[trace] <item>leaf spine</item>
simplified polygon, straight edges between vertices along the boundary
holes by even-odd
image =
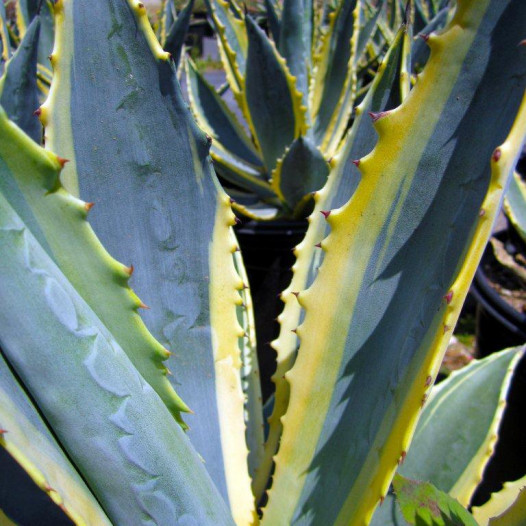
[[[92,209],[95,204],[94,202],[86,202],[84,205],[84,209],[88,212]]]
[[[326,219],[330,216],[331,212],[329,209],[329,211],[325,211],[321,210],[320,212],[325,218]]]
[[[360,159],[356,159],[358,160],[352,160],[352,163],[357,167],[361,166],[360,165]]]
[[[453,290],[450,290],[444,297],[445,300],[448,305],[450,304],[453,298],[454,292]]]
[[[388,114],[392,112],[389,110],[386,111],[376,112],[369,111],[368,113],[371,118],[373,123],[377,122],[380,119],[388,115]]]
[[[493,151],[492,159],[494,162],[498,162],[501,157],[502,153],[501,149],[500,148],[496,148],[494,152]]]

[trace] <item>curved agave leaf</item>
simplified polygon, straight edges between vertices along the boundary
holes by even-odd
[[[0,408],[0,443],[27,472],[36,484],[77,524],[94,524],[107,525],[111,524],[95,498],[47,427],[33,404],[11,371],[8,365],[0,353],[0,397],[2,401]]]
[[[267,172],[262,172],[258,167],[251,164],[246,163],[229,152],[222,148],[220,144],[217,143],[212,145],[210,152],[217,173],[226,180],[244,189],[255,193],[262,201],[277,201],[277,197],[267,180],[264,176]]]
[[[5,513],[0,509],[0,526],[17,526],[14,522],[9,519]]]
[[[264,0],[268,23],[269,29],[273,39],[277,47],[279,48],[280,36],[281,31],[281,27],[279,7],[274,0]]]
[[[445,25],[450,11],[448,8],[444,8],[432,19],[428,25],[421,30],[420,35],[413,44],[412,53],[412,71],[419,72],[425,65],[430,55],[429,47],[424,39],[432,33],[442,29]]]
[[[248,50],[245,85],[245,96],[250,115],[250,124],[255,133],[255,139],[261,151],[266,168],[270,172],[275,168],[277,160],[284,154],[285,150],[292,142],[306,131],[304,108],[301,107],[301,95],[296,89],[294,78],[290,74],[284,61],[271,42],[251,18],[248,15],[245,19],[249,43]]]
[[[526,243],[526,185],[522,180],[520,175],[515,171],[509,183],[504,202],[504,205],[507,216],[516,230]]]
[[[371,150],[377,139],[372,123],[367,114],[368,111],[381,112],[400,104],[396,87],[402,43],[402,31],[394,40],[391,48],[377,74],[369,93],[357,110],[353,126],[343,148],[334,161],[335,165],[331,172],[326,185],[315,197],[315,209],[310,218],[309,228],[303,241],[295,250],[296,260],[292,281],[281,297],[285,305],[282,313],[278,318],[281,326],[278,339],[273,342],[273,346],[277,353],[277,368],[273,378],[276,388],[274,409],[269,421],[270,427],[269,436],[265,446],[265,460],[260,469],[255,483],[256,494],[259,498],[266,487],[272,466],[272,458],[277,450],[282,430],[281,417],[285,414],[289,399],[289,386],[284,375],[291,367],[295,360],[298,343],[295,331],[300,323],[302,314],[300,306],[293,293],[303,290],[312,284],[325,253],[317,246],[329,232],[328,225],[321,212],[342,206],[354,192],[360,180],[360,173],[352,161],[361,157]]]
[[[18,128],[8,121],[4,112],[0,109],[0,189],[4,195],[51,257],[57,262],[78,291],[115,335],[141,373],[159,394],[175,417],[181,422],[180,412],[189,410],[175,392],[166,378],[166,370],[163,364],[169,354],[147,331],[137,312],[142,303],[128,287],[127,283],[133,270],[112,259],[102,246],[85,220],[91,204],[80,203],[61,188],[59,181],[60,162],[51,163],[36,144],[28,144],[28,139]]]
[[[164,44],[168,32],[171,28],[177,17],[174,0],[162,0],[161,14],[156,31],[157,38],[161,44]]]
[[[191,59],[186,60],[186,73],[188,88],[188,93],[192,110],[201,128],[223,147],[248,163],[261,166],[262,162],[257,151],[252,144],[245,131],[238,121],[236,117],[216,91],[199,72]]]
[[[383,0],[381,1],[369,17],[366,16],[363,9],[358,9],[355,14],[358,18],[358,27],[353,34],[351,41],[352,56],[349,61],[348,68],[348,73],[343,86],[341,94],[322,143],[322,148],[330,158],[336,154],[341,144],[341,140],[348,127],[351,116],[356,95],[356,71],[360,60],[375,28],[380,14],[383,8]]]
[[[238,307],[238,321],[246,332],[240,339],[242,366],[241,374],[243,391],[245,396],[245,408],[246,438],[249,451],[248,466],[250,476],[254,477],[263,457],[264,445],[264,430],[262,396],[259,369],[252,299],[248,285],[248,278],[243,263],[241,252],[237,251],[233,256],[236,269],[245,284],[241,292],[243,304]]]
[[[312,12],[312,6],[303,0],[284,0],[280,29],[279,45],[277,47],[278,51],[285,60],[290,73],[296,78],[296,87],[301,92],[303,99],[303,106],[308,107],[308,59],[311,49],[307,37],[309,34],[309,26],[305,27],[308,21],[308,14]]]
[[[335,12],[330,14],[330,23],[329,28],[322,38],[322,47],[315,64],[312,83],[310,89],[310,105],[313,122],[313,131],[317,145],[322,142],[339,102],[344,95],[344,86],[349,83],[354,84],[354,80],[347,77],[354,75],[351,67],[355,54],[357,39],[356,24],[360,18],[361,3],[356,0],[343,0]]]
[[[205,0],[215,32],[218,37],[218,46],[228,82],[239,103],[241,102],[240,95],[242,89],[246,66],[248,43],[247,36],[243,21],[233,14],[229,3],[224,0]],[[243,104],[240,105],[243,110]]]
[[[7,21],[5,7],[3,2],[0,2],[0,74],[3,73],[4,68],[5,64],[9,59],[11,55],[11,50],[8,30],[7,25]]]
[[[497,436],[497,432],[505,406],[505,400],[513,372],[523,354],[514,349],[494,354],[483,360],[473,362],[468,366],[454,373],[445,381],[435,387],[432,391],[417,427],[410,450],[400,470],[401,475],[419,480],[429,480],[439,489],[447,492],[464,506],[468,505],[473,494],[482,477],[482,473],[493,452]],[[433,451],[433,455],[429,456],[429,451]]]
[[[506,143],[494,150],[507,134],[525,91],[526,65],[520,48],[526,5],[520,2],[463,0],[446,32],[429,40],[433,51],[425,72],[402,106],[386,115],[374,116],[379,140],[373,152],[361,160],[362,181],[348,203],[327,217],[332,233],[321,243],[326,256],[312,287],[298,296],[305,313],[305,322],[297,329],[301,344],[295,364],[287,376],[291,391],[289,407],[283,420],[283,430],[269,502],[262,523],[288,522],[358,524],[369,521],[377,503],[386,493],[401,454],[409,444],[427,389],[427,376],[434,377],[484,247],[502,195],[502,189],[519,152],[526,122],[526,101]],[[304,437],[302,449],[297,447],[297,436]],[[474,141],[473,127],[480,131]],[[483,123],[495,124],[486,129]]]
[[[278,163],[272,174],[271,186],[282,201],[284,209],[292,214],[306,197],[312,199],[311,194],[324,186],[330,171],[330,166],[318,149],[308,137],[299,137],[292,144],[283,157]]]
[[[17,26],[21,36],[24,36],[34,18],[39,15],[41,23],[40,35],[38,45],[38,62],[44,66],[48,66],[48,58],[52,51],[54,40],[54,21],[52,3],[53,0],[44,0],[41,2],[38,0],[18,0],[16,4],[17,6]]]
[[[37,55],[40,27],[40,17],[36,16],[32,21],[15,53],[6,65],[4,74],[0,81],[0,104],[5,110],[11,120],[15,123],[39,145],[42,140],[42,127],[34,113],[39,108],[39,90],[37,84]]]
[[[168,52],[171,53],[176,69],[179,65],[184,45],[185,38],[188,30],[195,0],[189,0],[186,5],[181,11],[172,25],[163,44],[163,48]]]
[[[489,501],[479,507],[473,507],[472,512],[479,526],[516,526],[522,524],[526,518],[526,508],[524,487],[526,489],[526,476],[513,482],[508,482],[504,484],[503,489],[496,493],[493,493]],[[510,514],[510,522],[505,522],[508,509]],[[503,523],[497,522],[502,515]],[[516,512],[518,515],[513,517]],[[519,507],[515,508],[518,503]]]
[[[0,287],[2,302],[0,309],[1,341],[5,355],[35,399],[52,429],[113,522],[119,524],[175,524],[179,521],[194,521],[200,524],[233,524],[226,507],[189,440],[156,394],[139,374],[104,326],[73,288],[28,230],[4,198],[0,195]]]
[[[472,363],[458,371],[433,388],[421,416],[410,448],[398,472],[406,478],[428,481],[457,500],[464,506],[468,505],[474,491],[482,478],[482,473],[493,452],[510,382],[511,376],[523,353],[512,348]],[[382,506],[377,509],[371,522],[372,526],[386,526],[404,524],[393,517],[394,498],[390,493]]]
[[[59,33],[56,49],[57,69],[50,99],[43,113],[47,120],[48,145],[76,164],[81,195],[97,203],[90,216],[94,230],[111,253],[134,264],[134,288],[151,307],[142,317],[155,337],[172,352],[166,363],[173,372],[169,379],[196,415],[188,418],[190,437],[225,500],[229,502],[236,522],[250,522],[255,514],[247,467],[240,349],[237,340],[244,332],[238,323],[236,310],[243,284],[235,270],[231,254],[237,249],[230,234],[234,220],[228,199],[214,176],[208,156],[209,143],[196,125],[182,97],[173,66],[155,39],[142,4],[135,1],[106,0],[98,2],[96,18],[91,3],[63,0],[57,26]],[[100,40],[106,40],[106,46],[97,46]],[[75,82],[68,76],[74,71]]]

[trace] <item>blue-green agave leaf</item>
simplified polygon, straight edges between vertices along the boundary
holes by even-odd
[[[28,135],[36,142],[40,144],[42,140],[42,125],[34,113],[39,107],[39,90],[37,84],[37,56],[40,27],[40,17],[36,16],[29,26],[18,48],[6,65],[4,74],[0,81],[0,104],[6,111],[10,119],[14,122]]]
[[[270,425],[269,438],[265,447],[265,462],[257,475],[257,491],[263,491],[272,466],[272,458],[277,450],[282,428],[281,417],[285,414],[289,398],[289,388],[284,376],[295,361],[298,340],[294,331],[303,319],[301,308],[292,293],[306,288],[312,284],[325,253],[317,246],[328,234],[330,229],[321,212],[342,206],[353,194],[361,178],[360,172],[352,161],[358,159],[371,150],[377,138],[368,111],[379,112],[391,109],[401,103],[397,87],[398,75],[402,44],[402,32],[399,32],[379,71],[367,96],[359,107],[352,128],[338,157],[323,192],[316,195],[316,203],[314,212],[310,218],[310,226],[303,241],[296,249],[297,263],[294,267],[293,279],[282,295],[285,306],[279,319],[281,327],[278,339],[273,342],[273,346],[277,352],[277,369],[273,379],[276,385],[276,400],[273,413],[269,421]]]
[[[325,39],[320,61],[314,74],[315,89],[316,91],[312,99],[312,113],[314,117],[313,128],[314,134],[317,144],[321,143],[332,119],[339,102],[343,95],[344,88],[349,75],[349,67],[352,55],[352,48],[351,41],[355,28],[356,9],[360,10],[357,0],[343,0],[331,17],[330,29]]]
[[[131,0],[105,0],[97,3],[98,16],[93,18],[92,3],[64,1],[57,25],[57,66],[50,97],[43,109],[49,146],[71,161],[65,168],[75,167],[81,197],[96,204],[90,215],[90,222],[105,247],[115,256],[134,265],[133,288],[150,308],[142,314],[146,325],[157,340],[172,353],[165,363],[173,374],[168,378],[195,415],[188,416],[189,436],[237,521],[251,521],[255,512],[247,466],[248,453],[245,440],[244,401],[241,383],[241,355],[238,339],[243,332],[237,320],[236,307],[242,302],[239,293],[244,284],[235,269],[231,255],[237,247],[230,230],[235,221],[228,199],[215,177],[208,154],[210,144],[203,132],[199,130],[182,97],[174,66],[155,38],[142,3]]]
[[[279,46],[281,29],[280,15],[278,11],[278,7],[273,0],[264,0],[267,17],[268,24],[270,32],[277,46]]]
[[[213,141],[218,141],[221,146],[248,163],[261,166],[262,162],[246,133],[233,113],[211,85],[206,80],[197,69],[194,63],[188,58],[186,68],[189,96],[192,103],[192,109],[198,122],[203,130],[212,137]]]
[[[289,524],[362,524],[369,521],[377,503],[384,497],[403,451],[409,446],[428,386],[426,378],[435,376],[489,234],[507,178],[522,147],[526,113],[526,103],[521,106],[526,84],[525,50],[516,44],[522,41],[526,9],[524,2],[495,0],[461,0],[447,31],[428,40],[433,50],[422,77],[400,107],[388,113],[372,116],[379,139],[373,151],[359,161],[362,180],[349,201],[342,207],[325,214],[332,232],[320,244],[326,256],[311,287],[294,295],[305,310],[305,320],[296,330],[301,342],[294,365],[286,376],[290,386],[290,400],[284,423],[269,500],[263,515],[263,524],[274,524],[278,519]],[[302,436],[303,448],[297,448],[297,437]]]
[[[163,48],[168,52],[171,53],[176,69],[179,65],[184,45],[184,44],[190,21],[195,0],[189,0],[185,6],[180,12],[169,30],[169,31],[163,44]]]
[[[305,5],[304,0],[284,0],[280,29],[280,34],[278,50],[285,60],[289,69],[291,74],[296,77],[296,83],[297,89],[303,94],[303,105],[307,106],[307,94],[308,80],[307,57],[310,57],[311,47],[305,41],[305,29],[309,35],[308,28],[304,27],[306,21],[305,19],[308,13],[305,11],[311,6]]]
[[[246,26],[249,44],[245,83],[245,95],[252,125],[256,135],[255,139],[261,151],[266,168],[270,172],[275,168],[277,160],[282,157],[286,149],[301,133],[304,129],[304,112],[300,109],[301,94],[296,91],[294,80],[289,73],[283,60],[267,37],[250,16],[246,16]]]
[[[312,200],[312,193],[322,188],[326,182],[330,171],[330,166],[319,150],[308,137],[299,137],[292,144],[278,164],[272,175],[272,187],[283,202],[283,206],[292,214],[299,205],[305,206],[304,199]]]
[[[505,211],[508,218],[517,232],[526,243],[526,184],[522,179],[518,172],[514,172],[513,176],[510,180],[509,186],[506,193],[504,204]]]
[[[492,454],[497,437],[497,432],[503,413],[505,401],[512,374],[523,353],[522,349],[509,349],[472,363],[451,375],[433,388],[424,408],[410,448],[398,471],[403,476],[411,479],[428,481],[457,500],[466,507],[481,479],[483,470]],[[401,519],[397,519],[392,501],[394,497],[390,493],[382,506],[377,509],[371,522],[372,526],[399,526]]]
[[[38,0],[17,0],[17,15],[18,29],[23,37],[28,29],[31,23],[35,17],[39,16],[41,21],[41,26],[38,47],[38,63],[47,68],[49,64],[49,56],[52,52],[54,40],[54,31],[53,0],[42,0],[42,3]]]
[[[156,394],[140,375],[108,331],[59,270],[4,198],[0,195],[0,287],[2,302],[0,309],[1,345],[6,357],[39,405],[47,421],[112,521],[117,524],[175,524],[179,521],[193,521],[199,524],[233,524],[229,512],[187,437]]]
[[[415,41],[412,47],[412,70],[418,72],[423,68],[429,57],[430,51],[425,39],[428,35],[443,28],[447,21],[449,9],[445,8],[440,11],[437,14],[430,22],[427,26],[422,29],[420,33],[421,36],[416,37]]]
[[[11,55],[11,49],[7,24],[6,12],[4,3],[0,1],[0,74],[2,74],[6,63],[9,59]]]
[[[26,393],[0,352],[0,397],[2,401],[0,405],[0,443],[28,474],[38,487],[75,522],[79,524],[98,524],[110,526],[110,522],[93,495],[45,423],[34,404]]]

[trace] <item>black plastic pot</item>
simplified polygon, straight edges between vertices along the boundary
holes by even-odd
[[[254,306],[256,330],[258,341],[258,356],[261,375],[263,397],[266,401],[273,391],[273,385],[270,379],[275,370],[275,351],[270,347],[270,342],[278,336],[279,324],[275,320],[283,308],[283,304],[279,298],[279,294],[288,286],[292,277],[292,269],[295,259],[293,252],[294,247],[299,244],[305,235],[307,225],[307,221],[282,221],[262,222],[250,221],[236,227],[236,232],[246,268]]]
[[[471,291],[478,303],[476,313],[476,336],[478,356],[482,357],[507,347],[519,345],[526,342],[526,314],[519,312],[507,303],[490,284],[484,272],[484,265],[491,256],[491,248],[487,248],[476,274]],[[494,236],[503,241],[509,239],[510,235],[507,231],[501,231]]]

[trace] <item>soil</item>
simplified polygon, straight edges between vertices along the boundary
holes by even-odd
[[[505,232],[497,240],[488,245],[483,258],[482,267],[490,285],[501,297],[505,301],[518,312],[522,313],[526,313],[526,281],[519,276],[526,274],[526,246],[519,240],[513,238],[513,234]]]

